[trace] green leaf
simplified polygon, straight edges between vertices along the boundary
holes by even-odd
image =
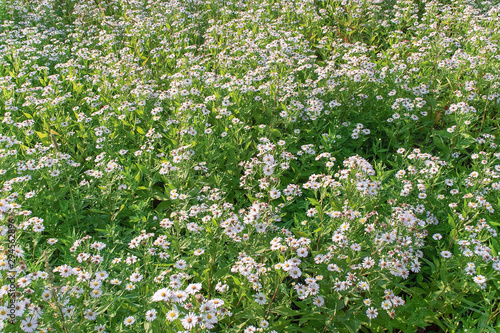
[[[310,237],[310,235],[302,231],[296,231],[294,232],[295,234],[296,235],[300,237],[304,237],[306,238]]]
[[[255,319],[256,315],[253,308],[248,310],[242,311],[237,313],[237,317],[240,318],[251,319]]]
[[[150,173],[147,171],[149,171],[147,167],[141,164],[137,163],[136,164],[137,166],[140,171],[145,174]]]
[[[164,201],[168,200],[168,195],[167,197],[164,193],[157,191],[155,191],[153,195],[153,197],[157,200]]]
[[[49,138],[47,133],[44,133],[36,131],[35,132],[38,136],[43,144],[50,145],[51,141]]]
[[[493,255],[493,256],[497,256],[498,252],[499,250],[500,252],[500,245],[497,239],[495,238],[491,238],[492,245],[493,245],[491,250]]]
[[[456,225],[455,226],[455,222],[453,216],[449,215],[448,216],[448,222],[454,229]]]
[[[284,316],[291,317],[297,316],[301,314],[299,311],[296,311],[289,308],[285,306],[278,306],[271,310],[272,314],[273,313]]]
[[[319,319],[323,316],[321,314],[317,313],[313,314],[315,313],[303,316],[299,319],[299,325],[301,325],[301,327],[304,323],[308,323],[308,326],[311,325],[311,321],[318,322],[318,321],[324,324],[324,321],[322,321]]]
[[[134,179],[136,182],[140,182],[141,178],[141,172],[139,171],[134,178]]]
[[[169,202],[167,201],[162,201],[161,204],[160,202],[156,208],[156,211],[160,211],[159,212],[168,210],[171,206]]]
[[[447,154],[449,150],[448,145],[444,142],[443,138],[437,135],[434,135],[433,138],[433,142],[436,147],[437,147],[446,154]]]
[[[274,128],[273,128],[269,130],[271,131],[270,132],[275,135],[276,135],[277,139],[278,138],[282,137],[282,133],[278,130]]]
[[[239,286],[241,282],[238,278],[239,277],[233,276],[235,275],[230,275],[236,285]]]
[[[316,199],[312,198],[308,198],[308,199],[311,203],[311,204],[315,206],[319,206],[319,203]]]
[[[475,143],[475,139],[473,137],[466,133],[462,133],[461,136],[461,137],[458,141],[455,147],[456,149],[461,150],[468,148],[470,146]]]

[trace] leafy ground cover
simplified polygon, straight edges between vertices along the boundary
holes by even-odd
[[[14,332],[497,332],[500,326],[499,194],[500,152],[498,148],[500,119],[500,7],[495,1],[325,0],[208,1],[62,0],[4,0],[0,5],[0,211],[1,331]]]

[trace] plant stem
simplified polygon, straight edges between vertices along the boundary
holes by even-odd
[[[281,282],[282,282],[283,278],[284,277],[280,277],[279,281],[273,295],[271,301],[270,299],[270,303],[264,319],[267,320],[268,317],[271,310],[272,302],[273,302],[275,298],[279,287]]]
[[[212,285],[213,275],[215,263],[216,258],[217,254],[217,241],[215,244],[214,255],[212,261],[210,272],[209,285],[209,296],[211,296],[212,292]]]
[[[231,324],[235,314],[234,311],[233,312],[230,318],[229,322],[227,326],[227,328],[230,328],[230,324]],[[241,301],[244,295],[244,294],[243,292],[239,299],[236,305],[233,309],[237,309],[237,308]]]

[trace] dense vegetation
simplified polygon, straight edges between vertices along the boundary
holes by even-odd
[[[427,332],[496,332],[500,326],[499,240],[500,137],[500,6],[493,1],[271,0],[263,1],[195,0],[175,1],[143,0],[2,0],[0,7],[0,286],[0,330],[7,332]]]

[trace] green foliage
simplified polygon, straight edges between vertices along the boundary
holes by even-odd
[[[488,1],[349,1],[345,0],[283,1],[116,1],[4,0],[0,2],[0,246],[1,291],[0,330],[8,332],[182,332],[472,332],[497,332],[500,322],[499,197],[500,182],[499,121],[499,7]],[[18,307],[11,324],[6,314],[11,304]],[[13,292],[9,275],[15,275]]]

